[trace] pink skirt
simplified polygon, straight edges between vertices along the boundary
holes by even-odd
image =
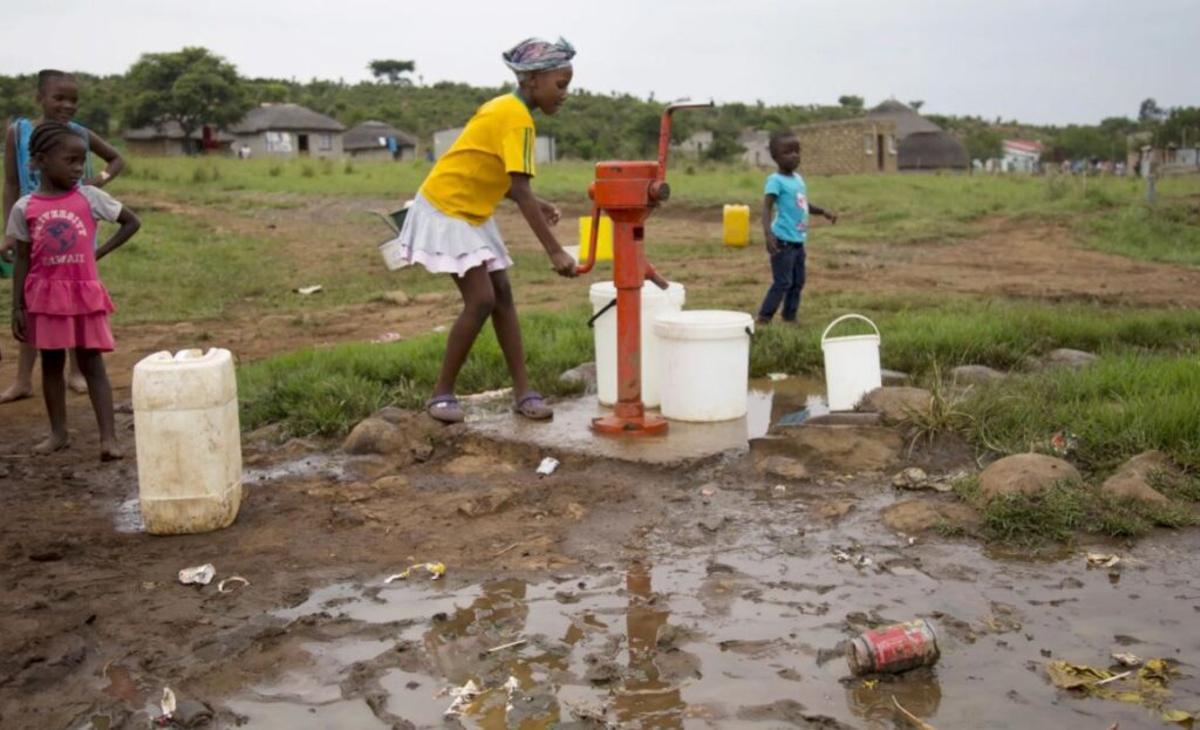
[[[29,343],[39,350],[84,349],[110,352],[114,350],[115,345],[107,314],[103,312],[79,315],[61,315],[41,314],[29,312],[27,316],[27,338]]]

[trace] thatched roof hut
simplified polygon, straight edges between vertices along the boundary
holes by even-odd
[[[345,127],[334,119],[303,106],[291,103],[267,103],[251,109],[241,120],[229,129],[236,135],[244,135],[270,131],[294,131],[335,133],[344,131]]]
[[[943,169],[966,170],[970,164],[969,156],[965,147],[953,134],[940,130],[913,133],[898,142],[898,167],[902,170],[934,170]]]
[[[868,113],[868,118],[878,121],[888,121],[894,123],[898,140],[898,166],[900,170],[967,169],[970,163],[966,148],[957,137],[920,115],[910,107],[894,99],[890,99],[878,105]]]

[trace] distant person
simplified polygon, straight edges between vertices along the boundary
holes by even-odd
[[[7,130],[4,159],[3,211],[7,219],[17,199],[35,192],[39,183],[39,172],[31,165],[30,140],[34,128],[45,120],[65,124],[83,140],[86,148],[106,162],[106,168],[93,176],[90,157],[85,162],[84,184],[100,188],[119,175],[124,168],[124,162],[118,151],[102,138],[72,120],[78,107],[78,84],[72,75],[58,70],[43,70],[38,73],[36,98],[43,115],[37,120],[17,117]],[[16,381],[0,395],[0,405],[32,396],[32,373],[37,357],[37,350],[29,346],[21,346]],[[69,386],[76,392],[86,392],[86,382],[72,353],[70,360]],[[7,258],[12,256],[7,240],[0,250]]]
[[[577,276],[575,260],[566,253],[550,228],[561,218],[557,207],[535,196],[530,183],[535,174],[535,129],[532,111],[553,115],[565,101],[573,73],[574,48],[564,40],[553,43],[538,39],[527,39],[503,54],[504,63],[517,75],[518,89],[485,102],[476,112],[449,150],[439,158],[418,192],[398,236],[406,263],[420,264],[433,274],[450,274],[462,297],[463,309],[449,332],[445,355],[427,412],[435,419],[448,423],[460,422],[466,416],[454,393],[457,376],[485,322],[490,316],[514,384],[516,412],[532,420],[552,419],[553,411],[528,383],[520,326],[510,283],[505,270],[513,264],[492,215],[505,196],[514,201],[544,248],[556,273],[565,277]]]
[[[113,351],[114,343],[107,316],[115,309],[98,275],[97,262],[123,244],[141,227],[137,217],[101,189],[80,183],[84,175],[88,146],[77,130],[63,123],[48,121],[39,125],[30,137],[29,155],[40,175],[37,190],[20,198],[10,210],[5,237],[15,242],[17,251],[13,291],[13,336],[42,353],[43,392],[51,427],[51,435],[35,447],[35,453],[48,454],[68,447],[65,370],[67,351],[73,351],[84,376],[100,430],[100,458],[105,461],[122,458],[115,434],[112,392],[101,353]],[[121,226],[103,246],[96,248],[97,219],[117,222]]]
[[[806,275],[806,248],[810,215],[821,215],[836,225],[838,218],[836,213],[811,204],[808,199],[806,183],[797,170],[800,159],[800,142],[793,132],[785,130],[773,133],[769,142],[769,151],[778,168],[766,181],[762,216],[766,248],[770,258],[773,281],[761,305],[757,320],[760,325],[770,324],[781,304],[783,305],[782,318],[785,322],[796,322]]]

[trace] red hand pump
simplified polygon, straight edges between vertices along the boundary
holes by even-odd
[[[596,164],[596,178],[587,191],[593,202],[591,225],[586,262],[577,268],[580,274],[590,272],[594,266],[600,215],[607,214],[613,221],[614,284],[617,290],[617,399],[612,414],[593,419],[593,431],[606,434],[649,435],[665,433],[668,424],[662,417],[646,413],[641,397],[641,290],[645,281],[650,280],[665,290],[667,283],[646,259],[644,248],[644,223],[656,207],[669,200],[670,190],[665,180],[669,148],[672,114],[680,109],[713,107],[711,102],[707,104],[680,104],[667,106],[661,118],[657,161],[605,161]]]

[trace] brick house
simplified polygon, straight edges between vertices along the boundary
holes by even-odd
[[[893,173],[898,170],[898,151],[894,124],[888,121],[860,118],[807,124],[793,128],[801,147],[800,169],[803,174],[812,175]],[[772,164],[768,153],[766,165]]]

